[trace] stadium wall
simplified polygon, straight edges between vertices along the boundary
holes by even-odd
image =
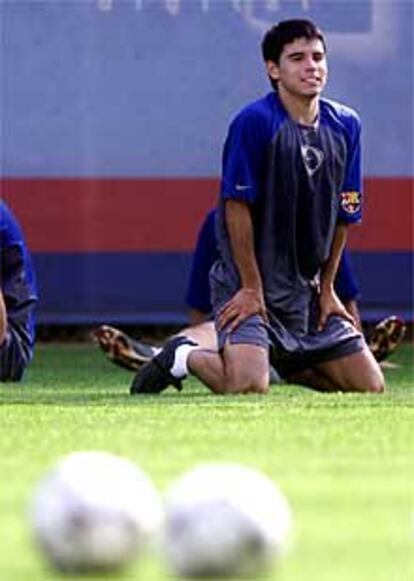
[[[41,322],[46,323],[87,323],[105,321],[129,323],[179,323],[185,321],[184,297],[191,257],[199,226],[207,212],[216,201],[219,179],[164,179],[160,180],[108,179],[23,179],[3,179],[1,190],[24,224],[28,240],[33,251],[41,286]],[[366,203],[366,219],[364,225],[352,228],[350,241],[355,267],[363,292],[363,311],[365,319],[376,319],[391,311],[410,319],[412,294],[412,237],[411,222],[413,213],[412,184],[410,179],[386,178],[365,179]]]
[[[221,146],[230,117],[245,103],[268,91],[258,47],[263,31],[276,20],[291,17],[312,17],[326,30],[331,70],[328,96],[346,102],[359,111],[364,127],[365,216],[363,225],[352,229],[350,245],[361,287],[363,317],[370,320],[392,312],[412,319],[413,275],[413,152],[412,83],[407,72],[412,66],[412,2],[361,0],[357,2],[229,0],[106,0],[78,2],[0,2],[2,32],[1,75],[2,145],[1,194],[10,204],[24,226],[34,257],[42,297],[38,316],[42,323],[180,323],[185,321],[184,295],[193,247],[201,220],[217,198]]]

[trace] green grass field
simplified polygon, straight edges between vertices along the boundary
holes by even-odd
[[[36,359],[23,386],[1,386],[0,460],[1,474],[0,499],[1,523],[0,579],[6,581],[51,581],[59,576],[47,568],[31,544],[27,521],[27,507],[35,484],[56,459],[74,450],[99,449],[123,455],[139,464],[162,490],[183,471],[199,462],[223,460],[239,462],[261,469],[278,483],[290,501],[295,517],[295,541],[292,551],[271,579],[282,581],[408,581],[414,579],[414,410],[413,345],[404,345],[393,359],[400,367],[387,370],[388,392],[384,396],[364,395],[319,394],[298,387],[276,386],[269,396],[212,396],[196,381],[188,381],[182,394],[170,389],[160,396],[130,397],[127,392],[132,375],[107,362],[95,348],[89,345],[47,345],[38,346]],[[149,557],[144,562],[115,578],[160,581],[168,578],[159,560]]]

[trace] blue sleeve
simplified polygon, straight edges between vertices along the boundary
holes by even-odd
[[[246,109],[234,120],[230,126],[224,148],[223,157],[221,192],[222,200],[235,199],[251,204],[258,198],[262,189],[262,182],[267,158],[266,154],[269,141],[268,134],[268,124],[265,116],[256,110]]]
[[[362,218],[362,181],[361,158],[361,127],[360,122],[355,113],[347,119],[346,127],[347,129],[347,157],[344,182],[342,190],[340,194],[340,203],[338,220],[343,223],[351,224],[360,222]]]
[[[216,210],[211,210],[205,219],[200,230],[194,252],[189,281],[186,296],[186,304],[190,307],[201,311],[206,314],[210,313],[212,309],[210,293],[209,272],[218,255],[215,230],[216,214]]]
[[[356,300],[360,295],[359,285],[353,270],[350,256],[348,251],[344,249],[340,262],[334,285],[336,293],[341,300],[344,301]]]
[[[0,284],[4,295],[8,317],[9,319],[28,326],[32,338],[34,336],[33,309],[38,297],[36,281],[30,254],[27,247],[19,224],[5,203],[0,201],[0,245],[1,255]]]

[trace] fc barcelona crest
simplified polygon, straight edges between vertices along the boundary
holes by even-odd
[[[361,204],[361,196],[360,192],[354,191],[350,192],[341,192],[341,206],[344,211],[350,214],[355,214],[360,210]]]

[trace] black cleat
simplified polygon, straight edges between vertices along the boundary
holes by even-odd
[[[182,378],[177,378],[172,375],[170,371],[174,363],[175,353],[176,349],[181,345],[187,344],[196,346],[196,343],[183,336],[179,336],[168,341],[160,353],[153,358],[150,362],[146,363],[136,375],[130,389],[130,394],[154,394],[159,393],[169,386],[173,386],[180,392],[182,388]]]
[[[406,332],[406,326],[404,322],[400,317],[392,316],[377,324],[368,340],[368,345],[374,356],[378,362],[382,362],[387,358],[395,351],[402,341]]]
[[[118,329],[104,325],[93,331],[93,337],[96,342],[110,361],[126,369],[133,371],[139,370],[144,364],[148,362],[158,353],[158,349],[148,344],[133,339]]]

